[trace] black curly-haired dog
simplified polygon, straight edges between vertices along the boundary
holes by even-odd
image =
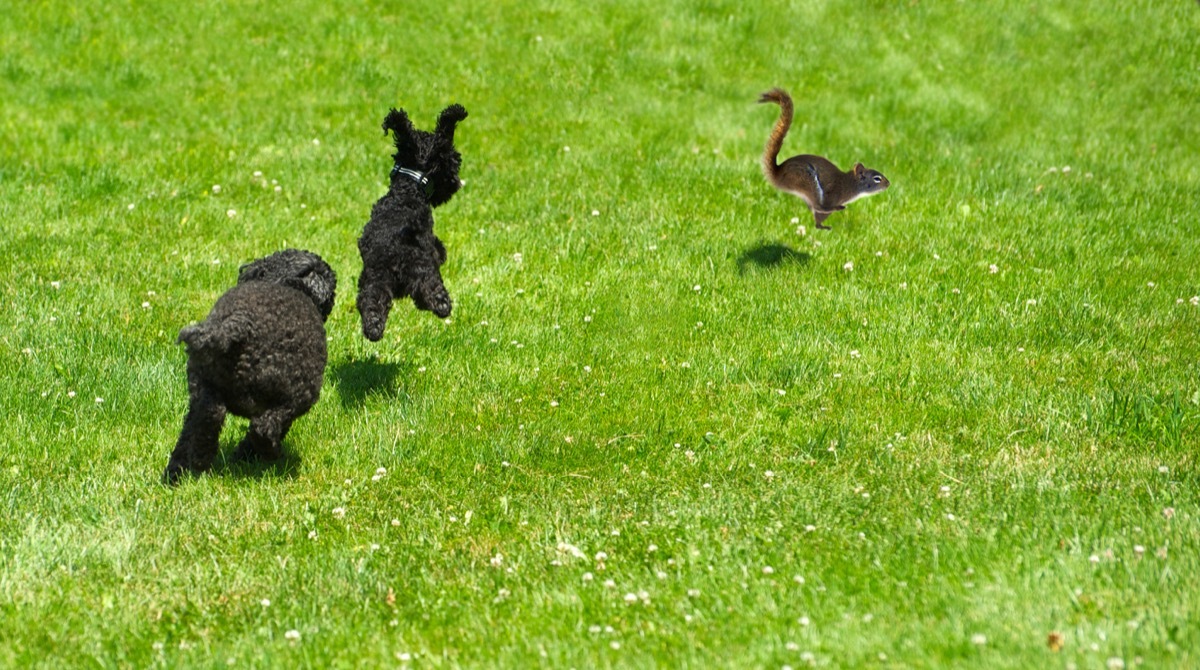
[[[432,209],[448,201],[461,186],[458,173],[462,157],[453,145],[456,124],[467,117],[467,110],[455,103],[442,110],[433,133],[414,128],[405,111],[392,109],[382,124],[385,133],[392,131],[396,148],[388,193],[376,202],[358,243],[364,269],[358,281],[357,306],[361,316],[363,335],[372,342],[382,338],[393,300],[411,296],[416,306],[443,318],[451,314],[452,302],[438,269],[446,260],[446,248],[434,234]]]
[[[294,420],[307,412],[318,400],[327,359],[325,321],[333,308],[337,275],[317,254],[289,248],[240,267],[237,284],[218,299],[205,321],[182,328],[177,340],[186,344],[189,358],[187,368],[190,403],[180,436],[162,478],[165,484],[175,485],[185,472],[201,473],[209,469],[217,453],[219,436],[227,412],[252,420],[232,459],[277,459],[281,454],[280,444]]]

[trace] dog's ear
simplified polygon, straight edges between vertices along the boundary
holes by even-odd
[[[464,107],[458,104],[451,104],[440,113],[434,133],[453,143],[455,130],[457,123],[467,118],[468,114]]]
[[[397,150],[396,163],[405,162],[415,155],[416,145],[412,137],[413,131],[413,126],[405,111],[392,108],[383,122],[382,127],[385,135],[391,130]]]

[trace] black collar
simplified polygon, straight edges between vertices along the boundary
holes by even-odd
[[[433,188],[426,173],[396,165],[391,172],[391,176],[394,177],[398,174],[403,175],[411,179],[419,185],[427,197],[431,196]]]

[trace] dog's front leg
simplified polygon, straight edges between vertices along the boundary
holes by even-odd
[[[162,478],[163,483],[172,486],[176,485],[185,472],[199,473],[209,470],[219,448],[219,437],[226,414],[226,408],[212,396],[208,390],[198,383],[192,383],[189,408],[185,418],[183,428]]]
[[[374,343],[382,338],[393,299],[391,288],[393,279],[384,272],[375,271],[365,268],[359,280],[358,291],[356,304],[361,318],[363,335]]]

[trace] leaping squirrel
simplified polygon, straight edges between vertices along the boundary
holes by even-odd
[[[783,89],[775,88],[760,95],[759,103],[773,102],[781,106],[780,116],[768,138],[762,160],[763,171],[767,179],[775,188],[802,198],[813,213],[816,228],[829,229],[823,222],[832,212],[843,210],[847,204],[859,198],[876,194],[887,189],[891,182],[881,173],[857,163],[851,171],[844,172],[826,158],[814,155],[796,155],[777,165],[777,160],[783,141],[791,126],[793,115],[793,101]]]

